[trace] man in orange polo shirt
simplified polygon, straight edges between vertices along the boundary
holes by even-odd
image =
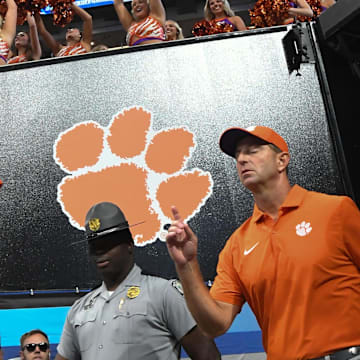
[[[209,336],[216,337],[226,332],[246,301],[251,307],[262,330],[264,346],[268,360],[288,360],[329,359],[334,360],[360,359],[360,212],[352,200],[344,196],[332,196],[305,190],[297,185],[291,186],[286,172],[290,157],[287,144],[281,136],[271,129],[263,126],[257,126],[248,129],[232,128],[225,131],[220,138],[220,147],[223,152],[235,158],[240,181],[252,192],[255,201],[253,215],[236,230],[227,242],[219,257],[217,276],[209,294],[204,284],[197,260],[197,238],[188,225],[183,222],[176,206],[172,208],[174,219],[167,237],[167,246],[181,280],[188,306],[199,326]]]

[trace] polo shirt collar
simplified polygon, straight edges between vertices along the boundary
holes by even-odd
[[[288,209],[295,208],[299,207],[307,193],[307,190],[303,188],[296,184],[290,189],[290,190],[286,197],[285,201],[283,203],[280,207],[280,209]],[[258,222],[262,219],[265,214],[264,212],[259,209],[255,202],[253,211],[252,220],[254,222]]]

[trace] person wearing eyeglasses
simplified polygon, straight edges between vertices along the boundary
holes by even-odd
[[[21,348],[20,355],[20,360],[50,360],[50,348],[49,341],[48,337],[46,333],[39,329],[34,329],[22,335],[20,341]]]
[[[144,274],[140,268],[134,261],[134,242],[126,218],[117,205],[107,202],[95,204],[88,212],[85,222],[86,235],[89,253],[103,279],[102,285],[75,302],[68,313],[57,350],[56,360],[160,360],[177,360],[180,356],[180,346],[183,346],[189,357],[198,360],[220,360],[220,354],[214,342],[199,330],[187,307],[178,282]]]

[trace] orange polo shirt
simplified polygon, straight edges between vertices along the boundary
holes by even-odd
[[[220,255],[217,270],[218,274],[211,290],[211,296],[216,300],[241,306],[247,301],[252,309],[262,330],[263,344],[269,360],[302,360],[322,356],[343,348],[360,344],[360,212],[352,200],[344,196],[334,196],[308,191],[295,184],[280,209],[278,221],[274,222],[268,215],[260,211],[255,204],[252,217],[236,230],[227,242]]]

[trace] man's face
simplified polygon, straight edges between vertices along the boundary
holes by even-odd
[[[104,277],[111,276],[116,276],[121,273],[128,270],[129,263],[132,261],[133,245],[127,241],[127,237],[124,238],[124,231],[116,232],[88,241],[89,252],[95,262],[97,269]]]
[[[244,186],[250,190],[255,191],[267,186],[271,185],[271,181],[275,180],[279,175],[277,159],[278,155],[267,143],[253,136],[247,136],[240,140],[236,147],[235,156],[237,164],[237,168],[239,177]]]
[[[22,360],[48,360],[50,357],[50,349],[49,344],[46,338],[41,334],[33,334],[25,339],[21,353],[20,351],[20,356]],[[32,346],[31,344],[37,344],[36,346]]]

